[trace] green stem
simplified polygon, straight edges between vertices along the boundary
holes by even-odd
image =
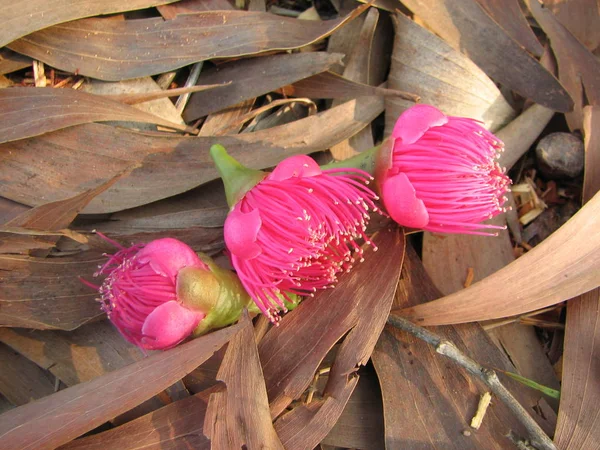
[[[350,168],[360,169],[374,176],[375,172],[375,162],[380,145],[360,153],[354,157],[341,161],[337,161],[321,166],[323,170],[329,169]]]

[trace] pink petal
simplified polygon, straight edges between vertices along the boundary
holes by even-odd
[[[195,311],[185,308],[176,301],[172,300],[159,306],[150,313],[146,319],[142,328],[143,337],[140,345],[144,348],[152,350],[160,350],[169,348],[174,346],[189,336],[205,316],[205,314],[199,311]]]
[[[389,214],[398,224],[409,227],[418,228],[423,228],[429,223],[429,215],[423,201],[416,197],[416,191],[406,175],[402,172],[385,180],[382,194],[384,204]]]
[[[392,134],[393,138],[401,139],[401,144],[412,144],[419,140],[428,129],[435,126],[441,126],[448,122],[448,118],[439,110],[431,105],[421,104],[417,104],[403,112],[395,124]]]
[[[192,266],[206,268],[208,267],[203,263],[192,249],[181,241],[171,238],[163,238],[151,242],[141,249],[137,254],[137,258],[141,263],[150,262],[150,265],[154,271],[169,278],[174,281],[177,274],[183,267]]]
[[[227,247],[232,254],[244,259],[253,259],[262,253],[262,249],[256,242],[258,233],[262,225],[259,210],[255,209],[248,213],[244,213],[236,206],[228,215],[224,225],[224,238]]]
[[[282,181],[294,177],[312,177],[321,174],[322,172],[318,164],[311,158],[305,155],[297,155],[285,159],[279,163],[273,171],[267,178],[268,179],[278,181]]]

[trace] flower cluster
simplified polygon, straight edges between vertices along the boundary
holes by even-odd
[[[237,275],[219,268],[208,259],[201,258],[183,243],[169,238],[127,248],[112,242],[120,248],[97,273],[106,278],[99,288],[103,310],[127,340],[145,349],[165,349],[174,346],[192,334],[196,335],[234,322],[251,302],[275,324],[281,312],[296,304],[296,296],[314,295],[317,290],[335,287],[339,274],[350,271],[355,262],[364,260],[360,240],[376,248],[365,233],[372,213],[378,211],[376,201],[380,199],[368,186],[373,179],[370,173],[357,167],[368,169],[373,173],[382,202],[389,216],[402,226],[447,233],[488,234],[498,226],[481,223],[502,212],[510,181],[496,161],[504,145],[475,120],[447,116],[432,106],[416,105],[402,114],[389,138],[380,146],[355,158],[322,168],[310,157],[302,155],[285,159],[269,173],[248,169],[236,161],[219,144],[211,147],[211,154],[222,177],[231,210],[224,224],[224,239]]]

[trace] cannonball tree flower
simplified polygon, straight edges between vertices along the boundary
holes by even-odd
[[[398,118],[390,138],[386,139],[382,145],[352,159],[331,165],[337,167],[351,166],[362,167],[374,173],[380,196],[387,212],[400,225],[436,232],[491,235],[490,230],[504,228],[482,222],[504,212],[505,195],[511,182],[497,162],[498,154],[503,151],[503,143],[474,119],[447,116],[433,106],[418,104],[408,109]]]
[[[146,244],[140,244],[127,248],[101,235],[119,249],[114,255],[106,255],[110,258],[93,276],[107,275],[100,287],[83,280],[89,286],[99,290],[101,307],[111,321],[126,340],[144,349],[151,350],[162,350],[171,348],[190,336],[203,334],[211,329],[225,326],[238,320],[244,308],[252,303],[235,275],[218,267],[206,256],[199,257],[191,248],[182,242],[171,238],[158,239]]]
[[[226,153],[221,145],[211,147],[211,154],[223,179],[230,210],[224,226],[224,236],[232,264],[245,288],[261,311],[275,323],[279,320],[278,310],[286,311],[285,300],[290,301],[290,294],[311,295],[318,290],[334,286],[340,273],[348,271],[357,260],[362,260],[363,249],[354,241],[360,237],[367,243],[372,244],[365,234],[370,212],[377,209],[374,203],[376,196],[367,186],[371,178],[366,172],[354,169],[340,169],[322,170],[314,160],[304,154],[285,159],[270,173],[253,170],[244,167]]]

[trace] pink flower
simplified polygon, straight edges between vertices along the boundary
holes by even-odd
[[[319,289],[334,287],[339,273],[349,271],[356,259],[362,260],[362,250],[354,239],[361,238],[370,243],[364,233],[369,219],[368,211],[377,209],[373,202],[377,196],[366,186],[372,178],[365,172],[354,169],[342,169],[322,170],[310,157],[302,155],[288,158],[280,163],[273,171],[252,187],[243,190],[243,197],[238,195],[226,220],[224,228],[225,241],[233,264],[242,283],[260,310],[276,323],[278,319],[276,312],[280,309],[286,311],[283,299],[290,300],[287,294],[311,295]],[[223,175],[222,165],[213,152],[213,156]],[[236,198],[233,193],[227,198]]]
[[[383,202],[390,216],[401,225],[435,232],[477,234],[491,234],[478,230],[485,229],[500,229],[504,227],[482,224],[484,220],[492,218],[505,210],[502,206],[506,199],[503,195],[509,188],[510,180],[496,161],[497,156],[503,149],[503,143],[474,120],[466,118],[448,117],[432,106],[419,104],[405,111],[396,122],[391,138],[382,145],[376,169],[378,183]]]
[[[208,270],[208,266],[204,264],[192,249],[182,242],[171,238],[158,239],[146,245],[138,244],[126,249],[114,241],[104,238],[120,248],[100,269],[94,276],[106,274],[106,278],[99,288],[102,309],[123,336],[130,342],[142,348],[152,350],[172,348],[191,334],[205,316],[205,312],[184,306],[178,295],[178,277],[182,269],[189,267]],[[94,288],[98,287],[86,282]]]

